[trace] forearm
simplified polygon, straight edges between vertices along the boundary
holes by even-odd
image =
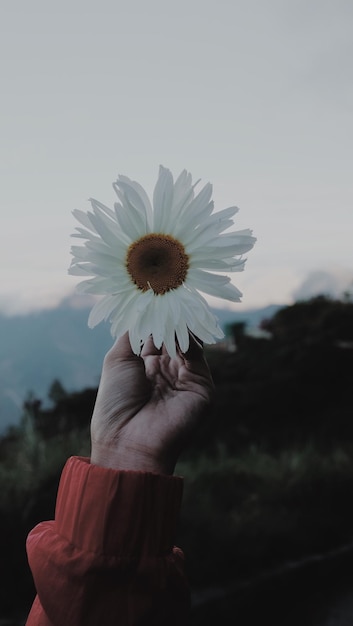
[[[189,594],[183,571],[183,554],[173,545],[182,492],[182,479],[150,473],[105,469],[82,459],[70,458],[64,469],[58,493],[55,521],[39,524],[29,535],[27,545],[28,555],[38,594],[38,598],[27,621],[27,626],[53,625],[64,626],[95,626],[99,623],[109,626],[142,624],[169,625],[185,624],[188,610]]]

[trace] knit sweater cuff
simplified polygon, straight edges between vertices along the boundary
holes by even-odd
[[[181,504],[183,480],[178,477],[136,471],[126,471],[107,469],[90,463],[89,459],[81,457],[70,457],[67,462],[62,473],[57,498],[55,521],[56,532],[78,548],[86,551],[103,555],[125,558],[141,558],[141,556],[162,556],[171,550],[174,544],[176,525]]]

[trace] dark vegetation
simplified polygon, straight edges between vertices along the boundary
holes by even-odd
[[[334,550],[353,541],[353,508],[351,504],[353,488],[353,305],[348,296],[338,301],[320,297],[280,309],[273,317],[262,322],[263,336],[247,335],[245,324],[230,325],[226,344],[207,348],[207,356],[216,385],[214,405],[179,462],[176,472],[185,477],[184,497],[177,542],[185,551],[188,576],[195,595],[195,624],[213,623],[217,617],[227,623],[226,610],[233,611],[228,599],[217,605],[214,615],[201,603],[199,591],[236,589],[259,576],[282,567],[287,563]],[[61,470],[69,455],[89,455],[89,424],[97,389],[87,389],[79,393],[67,393],[59,381],[54,381],[49,391],[51,408],[43,409],[40,399],[29,396],[25,403],[21,425],[12,428],[0,439],[0,518],[1,566],[0,616],[26,614],[33,598],[34,590],[26,559],[25,540],[28,532],[38,522],[53,517],[56,492]]]

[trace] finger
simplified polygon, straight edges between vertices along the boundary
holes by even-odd
[[[189,371],[202,376],[209,380],[210,383],[213,384],[212,380],[212,376],[206,359],[204,353],[203,342],[199,340],[196,336],[189,332],[189,347],[187,351],[182,355],[186,367]]]
[[[118,360],[127,360],[134,359],[139,360],[139,358],[132,350],[129,338],[128,332],[126,332],[116,340],[114,344],[111,348],[106,355],[105,360],[106,362],[110,362]]]
[[[190,330],[189,332],[190,338],[192,338],[197,345],[201,347],[202,350],[204,345],[203,341],[193,333]]]
[[[141,352],[141,356],[144,357],[152,355],[156,355],[159,356],[162,352],[162,348],[158,349],[155,345],[153,341],[152,335],[150,335],[146,341],[143,347]]]
[[[182,355],[186,363],[193,365],[197,364],[206,363],[204,356],[203,343],[190,332],[189,331],[189,347],[187,351]]]

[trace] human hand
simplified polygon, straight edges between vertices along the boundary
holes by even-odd
[[[151,338],[145,343],[140,357],[133,354],[127,333],[117,340],[104,359],[103,370],[91,423],[91,462],[100,466],[120,469],[172,474],[178,457],[190,434],[197,426],[212,397],[213,384],[211,375],[201,347],[191,335],[189,349],[186,355],[178,352],[176,358],[171,358],[163,347],[160,351],[155,347]]]

